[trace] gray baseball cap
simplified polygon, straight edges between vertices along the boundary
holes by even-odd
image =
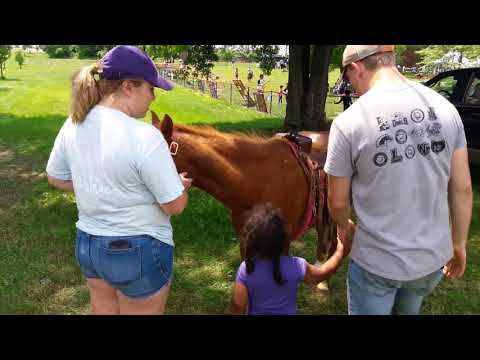
[[[343,53],[342,64],[343,69],[342,74],[342,79],[347,66],[352,63],[359,61],[369,56],[377,53],[386,52],[394,52],[394,45],[347,45]]]

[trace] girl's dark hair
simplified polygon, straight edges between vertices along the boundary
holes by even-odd
[[[263,206],[255,207],[251,212],[244,228],[244,237],[247,242],[245,263],[246,265],[247,274],[253,273],[255,266],[255,259],[261,258],[272,260],[274,281],[280,286],[285,283],[280,270],[280,257],[288,236],[285,227],[283,220],[278,209],[274,209],[270,204]]]

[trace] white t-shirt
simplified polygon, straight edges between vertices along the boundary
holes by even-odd
[[[451,232],[449,228],[448,187],[452,155],[455,149],[466,146],[464,128],[458,112],[453,105],[430,88],[412,81],[407,81],[403,85],[375,85],[348,109],[334,120],[331,127],[325,171],[330,175],[351,178],[353,203],[358,219],[358,225],[352,245],[351,256],[361,267],[374,274],[394,280],[405,281],[421,278],[439,269],[449,261],[453,254]]]
[[[173,246],[172,229],[169,216],[163,212],[157,203],[167,203],[179,197],[184,189],[166,142],[161,132],[153,126],[130,117],[120,111],[107,107],[97,105],[88,114],[83,123],[75,126],[69,117],[58,134],[47,165],[48,175],[61,180],[72,180],[79,214],[78,228],[93,235],[110,236],[135,235],[146,234]]]

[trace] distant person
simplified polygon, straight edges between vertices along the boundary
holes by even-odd
[[[244,235],[247,242],[246,257],[238,269],[235,281],[231,305],[231,313],[241,315],[295,315],[297,308],[297,291],[299,283],[313,284],[321,282],[327,279],[338,269],[346,255],[343,246],[339,241],[335,252],[325,263],[318,267],[310,264],[303,258],[285,255],[281,255],[285,245],[289,238],[279,210],[267,205],[254,208],[244,228]]]
[[[342,101],[343,103],[344,111],[348,109],[353,102],[351,96],[351,91],[349,90],[345,90],[345,92],[342,96],[341,94],[339,101],[334,103],[335,104],[340,104]]]
[[[258,80],[257,81],[257,92],[261,93],[265,92],[264,91],[265,86],[268,81],[265,80],[263,74],[260,74],[260,76]]]
[[[251,67],[251,66],[250,64],[248,69],[247,76],[247,80],[250,81],[253,79],[254,75],[254,73]]]
[[[284,92],[283,85],[280,85],[278,95],[278,104],[282,104],[283,102],[283,96],[287,94]]]
[[[238,80],[239,76],[239,71],[238,66],[235,70],[235,79]]]

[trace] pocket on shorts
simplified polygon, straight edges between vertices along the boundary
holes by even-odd
[[[154,264],[158,267],[168,281],[172,274],[173,260],[173,247],[158,240],[152,240],[152,255]]]
[[[124,249],[111,249],[100,245],[97,247],[99,268],[98,271],[101,274],[105,281],[114,285],[120,285],[129,283],[140,279],[142,273],[141,269],[142,259],[142,249],[140,246],[136,246]]]

